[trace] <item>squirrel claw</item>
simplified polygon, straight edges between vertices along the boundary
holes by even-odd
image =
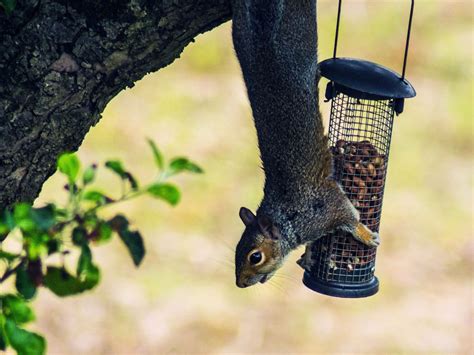
[[[358,223],[357,227],[356,227],[354,232],[352,234],[354,238],[366,245],[370,247],[376,247],[380,245],[380,237],[378,233],[372,231],[362,223]]]
[[[309,265],[308,264],[307,257],[306,253],[305,253],[301,255],[300,259],[298,259],[296,263],[302,268],[302,269],[307,270]]]

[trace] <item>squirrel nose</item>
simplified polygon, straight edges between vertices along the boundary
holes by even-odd
[[[237,287],[241,288],[245,288],[249,286],[245,281],[237,279],[236,282]]]

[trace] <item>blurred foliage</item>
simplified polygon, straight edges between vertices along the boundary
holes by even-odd
[[[109,242],[116,233],[125,245],[135,265],[139,266],[145,255],[143,238],[139,232],[131,229],[125,216],[118,214],[109,219],[101,218],[102,210],[113,205],[136,198],[144,194],[165,201],[174,206],[179,202],[180,192],[176,186],[165,181],[170,177],[186,171],[194,173],[203,173],[202,169],[186,158],[180,157],[172,159],[169,164],[165,164],[164,158],[154,142],[149,140],[157,170],[157,176],[151,183],[141,186],[135,177],[124,166],[120,160],[109,160],[103,165],[121,179],[121,195],[117,198],[113,198],[98,190],[91,187],[97,174],[97,166],[93,164],[89,166],[81,173],[81,163],[74,153],[64,153],[58,159],[57,165],[59,172],[66,176],[68,182],[65,188],[68,192],[69,197],[65,207],[52,202],[42,207],[34,207],[26,203],[17,203],[10,209],[3,211],[0,221],[0,243],[8,242],[8,238],[18,238],[21,246],[20,250],[8,251],[0,244],[0,261],[7,265],[0,279],[0,285],[15,275],[15,293],[0,295],[0,350],[5,350],[9,344],[20,354],[43,354],[47,346],[43,337],[20,327],[36,318],[28,303],[36,295],[38,287],[43,286],[59,297],[71,296],[93,289],[100,282],[100,270],[94,262],[91,246],[96,246]],[[74,272],[67,270],[64,260],[71,254],[79,255]],[[52,265],[47,261],[59,255],[59,265]]]

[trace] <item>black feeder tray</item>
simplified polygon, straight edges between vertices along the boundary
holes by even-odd
[[[339,4],[334,53],[334,57],[319,63],[320,74],[329,80],[325,94],[327,100],[331,102],[331,109],[329,127],[329,142],[334,161],[334,176],[360,214],[360,221],[373,231],[379,230],[394,115],[402,113],[404,105],[404,99],[413,97],[417,94],[411,84],[404,78],[414,4],[412,0],[402,76],[380,65],[364,60],[336,57],[337,43],[341,4],[339,0]],[[349,298],[367,297],[376,293],[380,285],[374,274],[375,270],[376,248],[368,247],[357,241],[348,232],[336,231],[306,246],[306,251],[299,263],[305,269],[303,283],[312,290],[331,296]]]

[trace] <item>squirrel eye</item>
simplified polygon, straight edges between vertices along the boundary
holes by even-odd
[[[249,259],[250,263],[255,265],[261,262],[263,258],[262,253],[260,251],[256,251],[249,255]]]

